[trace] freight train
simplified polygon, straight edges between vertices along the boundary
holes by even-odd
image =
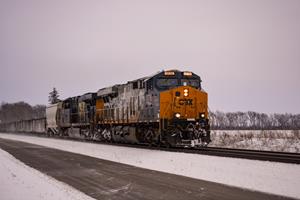
[[[130,143],[179,147],[192,147],[207,146],[211,140],[210,137],[210,129],[208,117],[208,96],[201,86],[201,80],[199,76],[189,71],[167,70],[145,77],[130,81],[125,84],[119,84],[100,89],[96,92],[68,98],[46,108],[45,131],[49,137],[55,135],[59,136],[78,137],[87,139],[121,143]]]

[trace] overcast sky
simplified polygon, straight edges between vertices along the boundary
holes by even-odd
[[[163,69],[191,70],[202,78],[204,87],[209,95],[209,106],[211,110],[234,111],[246,111],[251,110],[261,112],[300,113],[300,0],[294,0],[191,0],[171,1],[155,0],[144,1],[119,0],[97,0],[93,1],[65,0],[0,0],[0,101],[13,102],[23,100],[32,104],[48,104],[48,94],[54,86],[58,89],[62,98],[78,95],[118,83],[122,83],[152,74]]]

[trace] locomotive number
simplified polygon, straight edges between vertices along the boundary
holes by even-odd
[[[180,99],[179,101],[179,105],[193,105],[193,99]]]

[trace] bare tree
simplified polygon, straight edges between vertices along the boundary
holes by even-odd
[[[268,114],[255,112],[251,111],[245,112],[230,112],[226,113],[219,111],[214,112],[210,111],[210,121],[212,129],[224,129],[222,130],[231,129],[255,129],[259,130],[276,129],[285,129],[296,130],[300,129],[300,114],[295,115],[286,113],[284,114]]]
[[[21,120],[25,120],[41,118],[45,117],[45,110],[46,106],[42,105],[40,105],[32,106],[25,102],[21,101],[22,102],[10,103],[5,103],[3,102],[0,107],[0,119],[2,123],[12,122]]]

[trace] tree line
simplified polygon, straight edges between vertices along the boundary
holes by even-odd
[[[12,103],[8,103],[2,102],[0,106],[0,123],[6,123],[18,121],[22,120],[26,120],[44,118],[46,117],[46,106],[44,105],[37,105],[33,106],[23,101],[19,101],[21,102]],[[49,97],[49,102],[50,104],[54,104],[60,101],[58,97],[59,97],[59,93],[55,87],[53,87],[53,89],[49,94],[48,99]]]
[[[0,121],[1,123],[5,123],[23,120],[36,119],[45,117],[45,113],[46,107],[45,105],[38,105],[32,106],[29,104],[25,102],[21,101],[22,102],[10,103],[6,103],[2,102],[0,106]]]
[[[278,113],[272,114],[260,113],[251,111],[245,112],[224,112],[218,111],[214,112],[210,111],[209,115],[211,127],[212,129],[227,130],[247,129],[251,130],[252,129],[260,130],[283,129],[289,129],[293,130],[295,129],[300,130],[300,114],[291,114],[287,113],[283,114],[276,114]]]
[[[211,129],[228,130],[256,129],[257,130],[284,129],[300,129],[300,114],[268,114],[255,112],[251,111],[245,112],[224,112],[218,111],[212,112],[212,110],[209,114]],[[23,120],[36,119],[45,117],[45,113],[46,105],[38,105],[32,106],[25,102],[21,101],[16,103],[1,103],[0,108],[0,122],[3,123],[18,121]]]

